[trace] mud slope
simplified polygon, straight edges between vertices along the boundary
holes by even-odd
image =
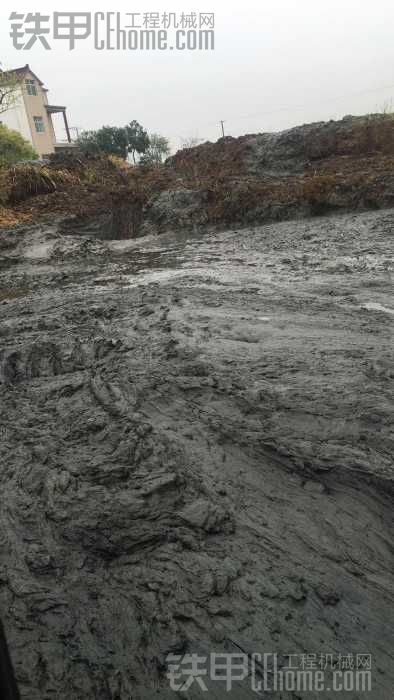
[[[394,677],[392,653],[394,557],[392,548],[394,331],[393,270],[394,210],[275,225],[196,238],[166,235],[158,239],[112,242],[61,235],[59,226],[3,232],[0,239],[1,428],[0,607],[23,698],[33,700],[172,698],[164,672],[167,653],[230,651],[294,653],[369,653],[373,654],[373,700],[391,699]],[[238,700],[254,697],[247,681],[230,695]],[[221,683],[215,683],[206,697],[229,698]],[[269,697],[286,699],[312,696],[279,692]],[[361,693],[336,693],[334,697],[366,697]],[[193,687],[181,697],[201,697]]]

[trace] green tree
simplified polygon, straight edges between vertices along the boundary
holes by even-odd
[[[19,161],[37,159],[38,155],[30,144],[19,133],[8,128],[4,125],[0,123],[0,166],[4,166],[11,165]]]
[[[78,137],[77,142],[78,146],[83,153],[88,154],[98,154],[100,151],[97,138],[97,131],[90,130],[86,130],[81,132]]]
[[[145,152],[149,145],[149,138],[147,133],[139,123],[134,120],[124,127],[118,127],[104,126],[98,130],[94,131],[86,131],[82,132],[78,140],[79,147],[86,153],[104,153],[116,155],[126,160],[130,152],[135,163],[136,161],[136,154],[141,154]]]
[[[147,131],[135,119],[125,127],[127,135],[128,147],[128,152],[132,154],[133,162],[136,163],[136,154],[141,155],[145,153],[149,147],[150,141]]]
[[[164,159],[170,154],[170,146],[167,138],[156,133],[154,133],[149,136],[149,146],[141,160],[141,164],[157,166],[162,164]]]
[[[78,140],[78,145],[84,152],[93,153],[103,153],[115,155],[120,157],[126,160],[128,153],[128,147],[127,134],[125,128],[107,126],[103,126],[102,128],[96,131],[88,131],[82,132]]]

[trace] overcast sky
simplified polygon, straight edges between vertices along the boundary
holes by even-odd
[[[301,123],[381,110],[385,105],[394,104],[394,0],[237,0],[195,0],[169,0],[165,2],[121,2],[116,0],[98,5],[90,0],[50,2],[46,0],[27,1],[16,4],[3,0],[0,12],[0,59],[4,67],[15,67],[28,63],[49,89],[49,102],[67,105],[70,125],[85,129],[97,128],[104,124],[122,125],[136,118],[151,132],[159,132],[169,137],[174,147],[179,147],[180,139],[190,137],[215,140],[220,136],[219,120],[225,120],[226,133],[232,135],[280,130]],[[91,38],[77,42],[75,51],[69,51],[65,42],[48,39],[54,49],[46,52],[38,43],[28,51],[14,49],[9,35],[10,27],[9,16],[12,11],[50,13],[61,11],[160,13],[215,12],[215,51],[94,51]]]

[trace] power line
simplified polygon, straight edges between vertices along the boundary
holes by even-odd
[[[260,111],[252,114],[235,116],[230,119],[231,122],[246,119],[250,119],[261,116],[266,116],[286,112],[296,111],[311,107],[318,103],[316,101],[297,105],[278,108],[271,110]],[[318,104],[325,104],[365,94],[371,94],[390,89],[394,89],[394,85],[389,85],[376,88],[362,90],[348,93],[344,95],[319,100]],[[218,123],[214,121],[209,121],[194,128],[202,128],[214,125]]]
[[[262,112],[236,117],[232,121],[251,118],[268,115],[282,112],[297,111],[313,106],[317,102],[309,103],[305,103],[301,105],[295,105],[291,107],[284,107]],[[361,95],[366,94],[370,94],[390,89],[394,89],[394,84],[389,86],[383,86],[379,88],[364,90],[326,99],[319,100],[319,104],[325,104]]]

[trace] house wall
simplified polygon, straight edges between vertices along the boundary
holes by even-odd
[[[27,94],[25,81],[24,83],[23,96],[26,114],[31,134],[31,140],[36,151],[41,156],[54,152],[54,146],[56,139],[51,117],[47,113],[45,106],[48,102],[46,92],[31,73],[26,72],[24,79],[34,79],[37,91],[37,96]],[[37,132],[34,121],[34,116],[42,117],[44,125],[44,133]]]
[[[20,89],[17,100],[13,107],[0,115],[0,120],[5,126],[18,132],[28,141],[33,145],[33,143],[29,120],[26,112],[23,93]]]

